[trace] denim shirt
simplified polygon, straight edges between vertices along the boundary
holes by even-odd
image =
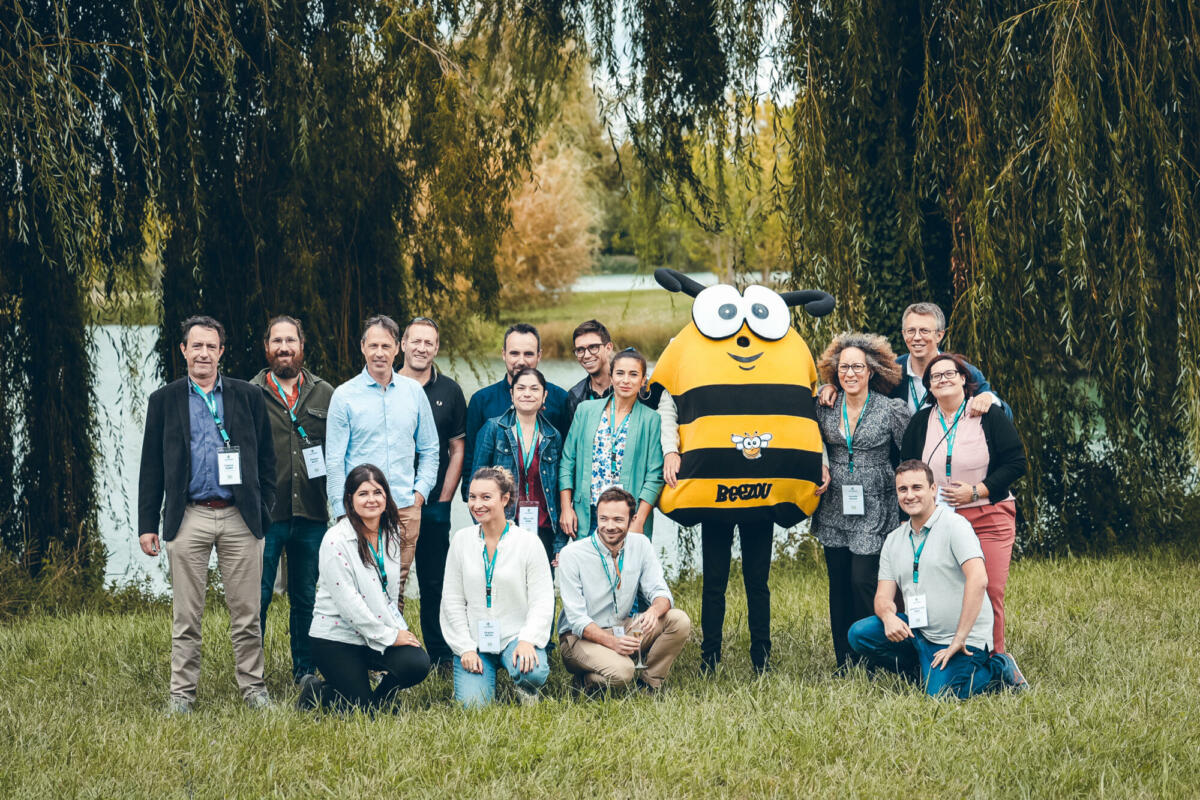
[[[232,503],[234,495],[230,487],[218,484],[218,450],[225,446],[210,410],[196,390],[189,382],[188,391],[190,434],[190,473],[188,485],[188,499],[194,501],[218,499]],[[225,415],[223,383],[219,375],[211,394],[215,402],[218,413],[223,419]]]
[[[517,480],[518,443],[516,429],[516,412],[512,407],[502,415],[487,421],[478,433],[473,463],[475,468],[486,466],[499,466],[509,470]],[[552,529],[558,530],[558,475],[562,444],[562,438],[554,427],[550,425],[543,414],[539,413],[538,418],[541,435],[538,447],[539,473],[546,499]],[[515,519],[517,504],[514,499],[505,513],[508,519]],[[464,486],[469,485],[469,477],[464,475]]]

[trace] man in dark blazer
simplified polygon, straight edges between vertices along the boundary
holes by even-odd
[[[173,596],[170,713],[190,713],[200,671],[201,629],[209,560],[215,546],[231,621],[231,632],[239,685],[244,701],[253,709],[270,704],[264,681],[264,660],[259,618],[264,530],[269,526],[275,493],[275,457],[265,402],[261,389],[220,374],[219,362],[224,350],[225,331],[212,317],[196,316],[183,321],[181,346],[188,374],[149,395],[139,478],[139,542],[144,553],[156,557],[160,551],[159,522],[168,554]]]

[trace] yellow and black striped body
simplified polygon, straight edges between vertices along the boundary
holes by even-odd
[[[821,478],[822,442],[813,411],[816,368],[808,346],[793,328],[777,341],[763,340],[744,326],[733,336],[718,341],[703,336],[693,321],[670,343],[657,363],[650,381],[671,393],[678,410],[681,464],[676,488],[665,487],[659,501],[661,510],[679,524],[690,525],[705,521],[748,522],[769,520],[786,527],[795,524],[815,511],[819,498],[813,493]],[[751,440],[754,446],[743,449],[743,440]],[[748,348],[734,343],[749,340]]]

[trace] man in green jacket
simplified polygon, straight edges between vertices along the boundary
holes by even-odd
[[[279,316],[270,321],[263,341],[268,365],[249,382],[264,391],[276,458],[277,501],[272,512],[272,523],[266,532],[261,589],[261,629],[265,638],[268,611],[281,555],[287,551],[287,588],[290,604],[290,629],[293,679],[297,681],[316,670],[310,656],[308,629],[311,625],[317,577],[319,547],[328,526],[328,507],[326,497],[324,448],[327,412],[334,387],[303,367],[304,335],[300,321],[290,316]]]

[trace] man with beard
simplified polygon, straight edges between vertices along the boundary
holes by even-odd
[[[361,349],[366,363],[363,372],[335,388],[329,407],[326,464],[328,471],[326,493],[336,517],[346,515],[343,494],[346,476],[356,465],[371,464],[383,471],[398,510],[401,526],[400,571],[396,578],[400,593],[399,607],[403,610],[405,585],[415,554],[424,502],[433,494],[439,467],[439,447],[437,431],[429,400],[419,383],[394,371],[393,364],[399,352],[400,328],[389,316],[377,315],[366,320],[361,340]]]
[[[559,555],[559,576],[563,610],[559,627],[560,648],[564,665],[588,691],[639,682],[645,691],[659,692],[671,667],[688,640],[692,623],[685,612],[675,607],[662,568],[649,539],[642,534],[628,532],[638,503],[631,494],[618,487],[609,487],[597,498],[597,535],[571,542]],[[634,615],[634,601],[639,591],[649,602],[642,614]]]
[[[439,466],[433,495],[423,507],[415,559],[421,603],[420,614],[425,647],[433,664],[451,664],[454,655],[441,634],[440,611],[444,573],[449,544],[450,522],[450,503],[463,471],[466,402],[462,390],[454,380],[438,371],[433,362],[440,348],[440,334],[437,322],[427,317],[415,317],[405,331],[400,346],[405,358],[399,374],[412,379],[423,386],[433,414],[439,440]]]
[[[287,589],[290,605],[289,622],[293,677],[296,682],[315,671],[310,655],[308,631],[312,620],[320,545],[328,524],[324,453],[326,419],[334,387],[303,367],[304,335],[300,321],[284,314],[271,320],[263,340],[268,366],[249,381],[264,393],[275,453],[277,500],[265,538],[261,587],[261,629],[265,639],[267,617],[281,555],[287,553]]]
[[[506,373],[502,379],[475,392],[468,405],[466,425],[464,464],[463,475],[471,476],[474,468],[493,465],[473,464],[476,436],[486,421],[504,414],[512,405],[511,387],[513,376],[526,367],[537,368],[542,354],[539,334],[535,326],[525,323],[515,323],[507,329],[504,336],[502,352]],[[567,392],[553,383],[546,383],[547,395],[542,413],[565,440],[570,421],[567,409]],[[466,501],[469,481],[462,481],[462,499]]]

